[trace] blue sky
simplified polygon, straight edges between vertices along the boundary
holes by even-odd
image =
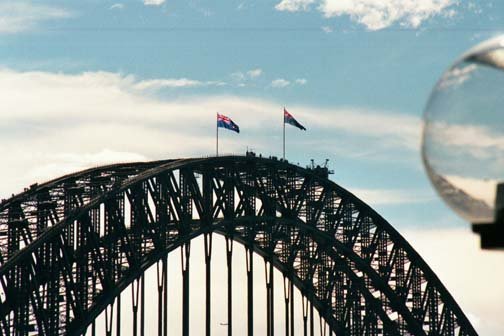
[[[215,112],[230,116],[241,127],[241,135],[221,132],[221,152],[245,153],[247,146],[267,155],[281,155],[282,106],[286,107],[309,131],[287,128],[287,158],[304,166],[313,158],[318,164],[329,158],[334,180],[368,202],[402,232],[409,232],[414,244],[419,232],[430,232],[432,240],[461,226],[463,234],[470,235],[468,226],[445,206],[433,191],[423,170],[419,152],[422,113],[430,93],[438,79],[460,54],[478,42],[503,33],[504,5],[503,1],[407,0],[363,0],[173,1],[169,0],[103,1],[18,1],[2,0],[0,6],[0,149],[10,153],[1,169],[6,181],[0,188],[0,196],[5,197],[36,181],[42,181],[66,172],[108,162],[155,159],[178,156],[209,155],[214,154]],[[467,299],[467,309],[480,319],[489,314],[478,305],[492,297],[497,308],[504,308],[489,291],[486,296]],[[471,240],[470,252],[481,257],[474,262],[491,268],[499,258],[479,252],[476,241]],[[418,238],[418,251],[430,252],[430,239]],[[502,334],[503,329],[488,322],[488,334]],[[456,275],[449,273],[440,277],[457,287]],[[463,249],[453,240],[453,257]]]

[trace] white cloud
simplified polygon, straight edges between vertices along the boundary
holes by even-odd
[[[317,109],[297,107],[301,110],[297,115],[299,115],[310,124],[319,128],[343,131],[349,134],[359,135],[367,138],[369,143],[377,141],[381,145],[407,149],[416,152],[420,148],[421,132],[421,123],[420,118],[413,116],[390,113],[379,111],[365,110],[353,108],[346,108],[333,110],[329,113]]]
[[[234,72],[230,75],[233,80],[237,81],[241,81],[245,80],[246,77],[244,73],[239,71],[238,72]]]
[[[140,81],[134,84],[134,88],[141,90],[153,89],[170,88],[191,88],[205,86],[222,86],[227,84],[219,81],[202,81],[184,78],[179,78],[177,79],[158,79],[146,80]]]
[[[355,188],[348,188],[351,192],[366,203],[373,207],[379,205],[411,204],[416,203],[420,203],[432,201],[438,199],[432,191],[427,192],[421,191],[422,192],[406,189],[402,190],[392,189],[377,189]]]
[[[69,18],[73,15],[68,10],[58,7],[43,5],[37,5],[30,2],[18,1],[4,1],[0,3],[0,34],[12,34],[35,29],[41,22],[59,19]]]
[[[271,82],[271,86],[275,88],[282,88],[286,87],[290,85],[290,82],[287,80],[280,78],[281,79],[276,79]]]
[[[151,6],[159,6],[163,4],[164,2],[165,4],[165,0],[144,0],[144,5]]]
[[[499,181],[490,179],[480,179],[468,177],[459,176],[455,175],[448,175],[443,177],[453,186],[463,191],[468,194],[473,198],[483,201],[490,207],[494,208],[495,202],[496,192]]]
[[[146,157],[140,154],[135,153],[115,151],[105,148],[97,152],[89,153],[72,153],[70,152],[58,153],[43,155],[39,158],[49,163],[35,166],[26,177],[34,181],[43,181],[55,176],[62,176],[70,172],[79,171],[89,167],[106,165],[121,162],[138,162],[147,161]]]
[[[441,148],[448,148],[452,150],[455,148],[467,155],[477,159],[495,158],[499,158],[504,150],[504,136],[500,134],[500,130],[493,125],[483,125],[471,124],[467,125],[461,124],[456,124],[439,121],[437,122],[429,122],[426,127],[426,137],[429,142],[429,146],[438,146]],[[494,126],[493,129],[488,126]]]
[[[304,78],[299,78],[295,80],[295,83],[299,85],[305,85],[307,82],[308,81]]]
[[[116,9],[121,10],[119,9],[124,9],[124,4],[120,3],[116,3],[112,5],[111,5],[109,9],[113,10]]]
[[[308,7],[316,1],[314,0],[283,0],[275,6],[275,9],[282,11],[294,12],[299,11],[306,11],[310,8]]]
[[[370,30],[379,30],[390,26],[396,24],[403,26],[417,28],[426,20],[439,15],[450,18],[456,14],[454,7],[458,6],[458,2],[453,0],[354,0],[283,0],[275,6],[276,10],[294,12],[308,10],[310,6],[316,2],[319,4],[318,9],[322,12],[325,17],[349,16],[351,20],[363,25]]]
[[[322,0],[319,9],[327,17],[331,17],[347,15],[353,20],[365,26],[371,30],[377,30],[385,28],[397,23],[403,26],[416,28],[420,26],[422,22],[436,15],[454,16],[454,12],[452,7],[458,4],[452,0],[384,0],[380,1],[370,0]]]
[[[245,72],[240,71],[234,72],[230,75],[232,80],[237,82],[241,82],[255,79],[261,76],[263,73],[262,69],[258,68],[254,68],[256,69],[251,69]],[[244,86],[242,85],[238,84],[240,85],[238,86]]]
[[[438,181],[438,175],[446,179],[448,183],[439,183],[440,192],[455,209],[465,218],[473,222],[490,221],[493,216],[492,210],[495,200],[496,186],[504,168],[504,137],[500,133],[499,122],[487,125],[467,124],[456,124],[444,122],[430,122],[426,124],[423,141],[423,155],[425,162],[429,168],[429,173],[434,181]],[[471,197],[465,197],[464,193]],[[459,190],[465,192],[460,194]]]
[[[247,71],[247,76],[248,74],[249,78],[256,78],[262,75],[263,71],[261,70],[263,69],[257,68],[255,69],[254,69]]]
[[[461,85],[469,79],[470,79],[472,74],[477,68],[477,64],[468,65],[451,69],[444,74],[440,81],[437,85],[437,89],[444,89],[456,87]]]
[[[189,1],[189,7],[206,17],[209,17],[214,15],[214,12],[211,10],[207,8],[201,6],[194,1]]]
[[[322,31],[324,31],[326,33],[332,33],[333,31],[333,29],[329,26],[323,26],[321,27]]]
[[[239,11],[246,9],[247,5],[247,4],[244,0],[244,2],[239,3],[236,8]]]
[[[0,171],[5,178],[0,190],[0,195],[6,195],[34,182],[35,175],[39,181],[60,175],[63,170],[73,170],[83,168],[83,160],[93,165],[103,162],[103,156],[111,155],[112,160],[124,161],[137,158],[156,159],[175,157],[212,154],[214,150],[214,119],[216,111],[225,111],[232,114],[234,120],[241,126],[243,131],[240,137],[226,143],[226,138],[234,135],[224,134],[222,142],[226,152],[241,153],[248,144],[266,155],[277,155],[277,148],[270,145],[276,142],[277,126],[271,123],[273,111],[281,112],[281,106],[278,102],[251,98],[222,95],[208,96],[182,96],[170,99],[151,94],[152,89],[170,85],[182,85],[169,79],[157,79],[156,83],[138,80],[131,76],[107,72],[86,72],[78,74],[70,74],[39,72],[21,72],[0,68],[0,91],[2,95],[2,112],[0,116],[0,151],[14,153],[4,157]],[[319,147],[328,142],[327,137],[344,136],[346,147],[363,147],[361,143],[367,143],[366,150],[376,150],[376,146],[383,148],[401,148],[410,150],[416,142],[416,128],[419,124],[415,118],[394,114],[345,108],[321,108],[291,105],[291,110],[299,121],[315,132],[291,140],[292,145],[301,148]],[[315,134],[329,132],[322,139]]]

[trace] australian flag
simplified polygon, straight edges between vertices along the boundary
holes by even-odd
[[[306,128],[297,121],[284,107],[284,123],[286,123],[296,127],[302,130],[306,130]]]
[[[239,133],[240,131],[239,126],[232,121],[229,117],[219,114],[217,114],[217,127],[225,128],[236,132]]]

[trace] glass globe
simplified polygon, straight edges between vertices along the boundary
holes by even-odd
[[[492,222],[494,220],[497,186],[504,181],[504,35],[480,44],[465,54],[450,68],[445,72],[436,85],[429,99],[424,115],[424,125],[422,143],[422,155],[426,171],[435,188],[448,205],[464,218],[472,223]]]

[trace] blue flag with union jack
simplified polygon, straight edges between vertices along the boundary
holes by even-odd
[[[229,129],[230,130],[239,133],[240,131],[239,126],[235,123],[228,117],[217,113],[217,127]]]
[[[306,130],[306,128],[297,121],[284,107],[284,123],[286,123],[296,127],[302,130]]]

